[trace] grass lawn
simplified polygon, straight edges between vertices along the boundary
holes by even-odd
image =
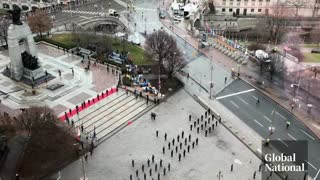
[[[52,39],[54,41],[61,42],[59,43],[66,44],[72,46],[77,46],[75,42],[71,41],[73,40],[73,38],[71,34],[55,34],[49,39]]]
[[[128,44],[127,47],[129,54],[130,57],[132,57],[134,65],[147,65],[154,64],[154,62],[150,56],[148,56],[145,54],[143,49],[139,47],[132,44]],[[122,50],[122,46],[119,44],[114,44],[112,45],[115,51],[117,48],[120,52]]]
[[[7,9],[0,9],[0,15],[7,15],[8,13],[7,14]]]
[[[305,58],[304,61],[305,62],[311,62],[316,63],[314,62],[319,63],[320,63],[320,54],[312,53],[304,53]]]
[[[154,61],[151,60],[153,59],[145,54],[143,49],[139,47],[129,43],[128,42],[127,47],[129,54],[129,56],[131,56],[133,60],[133,63],[137,65],[147,65],[154,64]],[[63,44],[73,45],[76,46],[76,43],[72,41],[73,39],[72,35],[70,34],[55,34],[54,36],[53,34],[51,40],[59,42]],[[114,51],[118,50],[121,51],[122,49],[122,47],[120,43],[118,42],[113,42],[112,47]]]

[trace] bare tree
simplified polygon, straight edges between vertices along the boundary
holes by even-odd
[[[41,37],[43,32],[49,32],[52,27],[53,27],[52,20],[49,16],[46,11],[36,10],[38,11],[34,11],[36,12],[28,16],[28,23],[33,33],[38,33]]]
[[[256,27],[256,31],[262,36],[267,36],[270,40],[276,44],[278,43],[278,39],[285,33],[286,29],[285,25],[288,15],[289,15],[288,10],[283,4],[277,3],[279,4],[274,5],[270,14],[265,16],[265,18],[260,20]]]
[[[309,4],[309,0],[288,0],[285,2],[289,5],[290,5],[294,6],[295,10],[292,12],[294,16],[296,16],[297,18],[299,11],[299,9]]]
[[[177,47],[173,49],[172,50],[167,56],[164,62],[165,65],[167,69],[168,73],[168,77],[170,78],[177,72],[183,68],[185,64],[185,60],[182,56],[182,54],[180,50]]]
[[[270,75],[270,80],[273,80],[273,76],[276,74],[277,74],[282,77],[283,73],[284,74],[286,70],[284,63],[284,56],[281,55],[275,52],[273,53],[271,53],[270,58],[271,62],[269,64],[269,70],[268,68]]]
[[[312,17],[315,17],[318,12],[320,8],[319,6],[320,0],[314,0],[314,4],[312,6]]]
[[[48,172],[48,168],[56,168],[54,166],[63,162],[71,158],[75,158],[75,148],[78,146],[74,146],[76,133],[72,127],[61,121],[54,115],[52,110],[47,107],[32,107],[27,109],[16,118],[14,118],[17,124],[17,128],[22,132],[28,132],[28,135],[26,148],[21,165],[18,170],[22,176],[27,177],[32,177],[29,179],[38,179],[39,176],[46,172]]]
[[[317,44],[318,48],[319,47],[320,41],[320,28],[313,28],[311,32],[310,33],[310,39],[312,39],[312,42]]]
[[[146,49],[148,54],[153,56],[156,60],[157,58],[160,67],[164,65],[167,70],[168,74],[169,79],[170,78],[179,70],[184,66],[184,62],[185,62],[181,52],[177,46],[176,42],[171,35],[168,34],[164,31],[161,30],[153,32],[147,39],[146,42]]]
[[[176,43],[172,36],[169,35],[169,34],[162,30],[158,30],[149,35],[146,40],[146,52],[151,55],[156,59],[157,59],[160,66],[164,65],[163,64],[163,60],[168,56],[168,54],[172,52],[172,48],[175,47],[176,47]]]
[[[0,37],[4,42],[5,40],[5,44],[6,46],[8,42],[6,41],[8,41],[7,38],[7,34],[8,36],[7,32],[10,25],[10,21],[9,18],[5,17],[2,17],[0,21]]]

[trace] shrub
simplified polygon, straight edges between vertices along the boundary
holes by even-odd
[[[41,37],[37,36],[33,38],[35,39],[34,40],[35,42],[44,41],[50,44],[61,47],[67,49],[71,49],[77,46],[74,44],[67,44],[56,41],[45,37]]]
[[[123,85],[130,86],[131,86],[131,81],[129,77],[125,76],[124,76],[122,80],[123,84]]]
[[[124,66],[122,66],[121,69],[122,74],[126,74],[128,72],[126,67]]]

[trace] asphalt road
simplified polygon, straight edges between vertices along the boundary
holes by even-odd
[[[314,177],[319,169],[320,167],[320,156],[319,158],[320,143],[314,135],[290,112],[278,105],[268,97],[256,90],[252,86],[241,80],[236,80],[229,85],[222,91],[216,97],[220,102],[233,112],[249,126],[263,137],[268,138],[269,136],[271,140],[278,140],[283,143],[283,148],[288,148],[284,140],[291,140],[295,141],[304,140],[308,141],[308,153],[309,159],[307,163],[309,164],[308,169],[310,175]],[[270,127],[274,127],[273,134],[270,136]],[[291,122],[291,123],[288,129],[286,127],[287,120]],[[258,98],[261,103],[256,104]],[[241,94],[234,94],[234,93],[244,92]],[[274,109],[275,111],[274,115],[271,114]]]

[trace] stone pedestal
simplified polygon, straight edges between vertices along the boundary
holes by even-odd
[[[11,69],[11,77],[14,79],[19,80],[23,77],[24,71],[21,55],[22,51],[26,51],[32,55],[37,57],[37,53],[33,37],[29,27],[26,23],[23,23],[23,25],[15,25],[11,24],[9,27],[8,32],[8,43],[9,55],[11,59],[10,67]],[[22,46],[19,45],[19,41],[20,41],[24,42]]]
[[[42,67],[39,68],[35,70],[31,70],[24,68],[24,72],[23,77],[24,77],[31,80],[32,82],[32,77],[35,79],[37,79],[43,76],[45,76],[45,75],[44,71]]]

